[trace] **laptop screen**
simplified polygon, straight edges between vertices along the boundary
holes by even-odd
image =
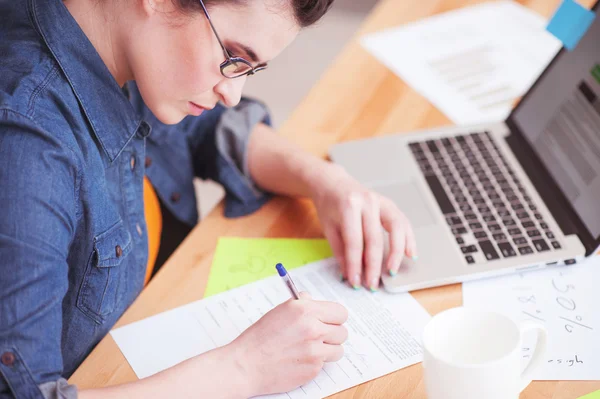
[[[600,18],[597,18],[573,51],[561,51],[549,67],[512,114],[511,118],[528,141],[572,206],[591,235],[596,238],[600,236],[600,29]]]

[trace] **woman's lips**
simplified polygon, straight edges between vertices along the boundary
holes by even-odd
[[[189,111],[191,115],[198,116],[202,114],[206,108],[192,102],[189,102]]]

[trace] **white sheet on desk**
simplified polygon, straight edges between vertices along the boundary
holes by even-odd
[[[463,284],[463,294],[464,306],[481,308],[500,312],[517,321],[529,320],[540,323],[547,328],[549,336],[548,349],[545,365],[536,374],[536,380],[600,380],[600,257],[592,257],[580,265],[557,267],[533,272]],[[523,354],[525,363],[534,346],[534,337],[528,336],[524,343]]]
[[[456,124],[472,124],[501,121],[507,117],[516,99],[528,89],[561,47],[561,42],[544,29],[546,22],[541,16],[516,3],[509,1],[498,1],[464,8],[438,15],[396,28],[369,35],[362,39],[361,44],[379,60],[432,103]]]
[[[349,319],[346,325],[349,331],[349,338],[345,346],[345,357],[337,363],[328,363],[320,374],[311,382],[286,394],[268,396],[275,398],[318,398],[327,396],[416,363],[422,361],[421,338],[422,331],[430,316],[409,294],[393,295],[382,292],[373,294],[364,290],[356,291],[339,282],[337,265],[332,258],[293,270],[291,274],[299,290],[309,291],[315,299],[336,301],[345,305],[349,311]],[[150,376],[194,356],[229,343],[270,309],[288,299],[290,295],[287,288],[277,275],[269,278],[171,310],[112,331],[113,338],[139,378]]]

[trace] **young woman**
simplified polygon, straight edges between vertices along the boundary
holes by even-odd
[[[0,0],[0,397],[36,398],[153,397],[192,397],[211,398],[244,397],[290,390],[314,378],[325,362],[339,360],[347,333],[342,325],[348,314],[339,304],[314,301],[308,297],[277,306],[230,344],[189,360],[155,376],[126,385],[80,392],[65,381],[139,294],[151,274],[168,219],[190,227],[198,222],[192,180],[195,176],[220,182],[227,191],[225,212],[229,216],[240,216],[256,210],[268,199],[268,192],[313,198],[326,235],[341,266],[341,274],[355,288],[377,289],[381,270],[395,274],[404,255],[415,256],[414,238],[407,220],[391,201],[365,188],[339,168],[295,148],[271,131],[264,105],[240,97],[246,78],[260,71],[295,38],[300,29],[317,21],[328,10],[331,0],[139,0]],[[382,227],[389,232],[391,254],[384,260]]]

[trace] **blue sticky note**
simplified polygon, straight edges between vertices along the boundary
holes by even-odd
[[[584,8],[573,0],[564,0],[548,23],[547,30],[563,42],[564,46],[569,50],[573,50],[592,23],[595,17],[595,13]]]

